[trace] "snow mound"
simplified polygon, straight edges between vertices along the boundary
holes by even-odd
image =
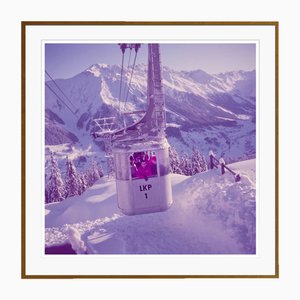
[[[73,250],[78,254],[83,254],[85,253],[87,249],[84,242],[82,241],[81,236],[81,235],[77,229],[72,226],[68,227],[69,241],[71,245]]]
[[[133,216],[125,216],[118,210],[115,186],[115,182],[102,179],[80,196],[69,198],[60,203],[54,203],[46,205],[46,215],[45,219],[46,229],[46,246],[62,244],[68,241],[70,224],[77,231],[77,235],[87,248],[88,254],[254,254],[256,250],[256,198],[255,175],[255,159],[229,165],[232,169],[241,175],[241,181],[236,183],[233,176],[229,173],[221,174],[220,170],[212,170],[189,177],[172,173],[173,204],[170,209],[164,212]]]

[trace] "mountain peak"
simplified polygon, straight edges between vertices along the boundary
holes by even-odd
[[[196,70],[190,71],[183,71],[183,74],[187,75],[189,77],[195,81],[202,84],[206,84],[210,82],[214,77],[211,75],[200,69]]]
[[[93,74],[95,77],[99,77],[102,75],[107,75],[111,73],[111,72],[118,73],[120,72],[121,68],[121,66],[119,65],[111,65],[103,63],[97,63],[90,66],[90,67],[85,70],[85,72],[89,72]]]
[[[90,72],[91,73],[96,77],[100,77],[101,73],[100,70],[101,68],[99,64],[95,64],[91,65],[87,70],[86,68],[86,72]]]

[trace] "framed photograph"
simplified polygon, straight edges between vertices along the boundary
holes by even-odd
[[[22,22],[22,278],[279,278],[278,238],[278,22],[27,22]]]

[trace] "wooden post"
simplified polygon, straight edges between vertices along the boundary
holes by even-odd
[[[225,164],[223,163],[221,163],[221,174],[224,175],[225,173]]]
[[[239,182],[241,179],[240,175],[238,174],[236,174],[235,177],[235,182]]]
[[[211,153],[210,155],[210,169],[213,169],[214,168],[214,164],[213,159],[214,157]]]
[[[208,164],[210,165],[210,169],[213,169],[215,166],[217,169],[217,165],[214,163],[214,159],[215,160],[218,162],[215,157],[215,155],[213,151],[211,149],[209,152],[210,163]]]
[[[219,161],[219,163],[221,167],[221,174],[224,175],[225,173],[225,161],[222,156]]]

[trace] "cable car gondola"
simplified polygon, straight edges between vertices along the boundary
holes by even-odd
[[[117,193],[118,197],[118,206],[124,214],[131,215],[146,213],[163,211],[169,208],[172,203],[172,196],[169,172],[169,165],[168,150],[169,146],[166,139],[161,141],[137,142],[130,141],[114,145],[113,150],[115,165]]]

